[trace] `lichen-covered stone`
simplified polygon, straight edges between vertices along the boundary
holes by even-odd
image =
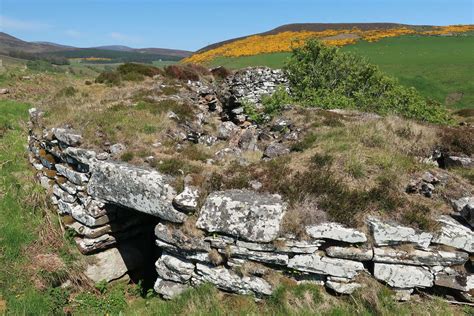
[[[407,251],[407,250],[384,247],[382,248],[374,248],[374,256],[373,261],[375,262],[404,264],[411,265],[434,266],[441,266],[462,265],[468,260],[469,256],[466,252],[453,252],[433,250],[421,250],[415,249]]]
[[[371,261],[373,257],[373,249],[371,248],[344,247],[336,246],[331,246],[326,249],[327,255],[331,257],[351,260],[360,261]]]
[[[324,257],[316,253],[309,255],[297,255],[290,259],[287,267],[301,271],[346,278],[351,279],[355,277],[359,272],[364,270],[364,265],[360,262],[336,258]]]
[[[393,245],[403,243],[414,243],[418,245],[423,248],[427,248],[429,245],[433,237],[432,234],[423,232],[419,233],[412,228],[390,223],[385,223],[380,220],[373,217],[371,217],[367,220],[371,229],[374,239],[376,246],[382,246]]]
[[[175,256],[169,254],[165,252],[157,261],[155,265],[158,274],[161,279],[182,283],[184,283],[191,279],[192,275],[194,271],[195,265],[188,261]]]
[[[68,147],[63,152],[67,155],[73,158],[79,162],[86,165],[91,165],[93,164],[96,157],[96,153],[93,151],[80,148]]]
[[[164,176],[158,172],[142,169],[128,165],[108,162],[102,162],[99,164],[95,165],[92,171],[92,175],[87,189],[89,194],[94,197],[103,200],[123,206],[145,213],[153,215],[172,222],[181,223],[186,219],[186,215],[180,212],[176,211],[172,205],[172,200],[176,194],[175,190],[168,184]]]
[[[271,264],[278,265],[287,265],[289,259],[288,255],[271,252],[259,251],[250,250],[246,248],[231,245],[220,251],[228,256],[232,257],[243,258],[254,261]]]
[[[433,286],[434,278],[433,274],[427,269],[423,267],[393,264],[375,263],[374,268],[374,277],[378,280],[382,281],[388,284],[389,286],[397,288],[406,289],[417,287],[427,288]]]
[[[306,231],[308,235],[314,238],[319,239],[328,239],[346,242],[351,243],[360,243],[368,241],[365,234],[357,230],[350,228],[348,228],[340,224],[328,222],[320,224],[306,227]]]
[[[337,293],[341,294],[345,294],[347,295],[351,294],[356,290],[363,287],[363,285],[359,283],[353,282],[348,283],[331,281],[327,280],[325,284],[327,288],[331,289]]]
[[[73,170],[67,166],[63,164],[56,164],[55,167],[59,174],[63,176],[73,183],[77,185],[82,186],[86,184],[89,180],[89,177],[84,173],[78,172]]]
[[[171,281],[165,280],[158,278],[155,283],[154,285],[154,289],[156,293],[160,294],[164,299],[172,299],[180,295],[181,293],[190,288],[190,286],[184,284]]]
[[[53,128],[52,131],[54,137],[63,143],[69,146],[77,146],[81,144],[82,140],[82,136],[71,130],[62,128]]]
[[[280,224],[285,212],[286,206],[282,201],[281,197],[277,195],[263,194],[247,190],[230,190],[217,192],[210,194],[201,210],[196,226],[209,232],[219,232],[231,235],[246,240],[258,242],[269,242],[275,239],[278,235],[280,228]]]
[[[196,187],[186,186],[182,192],[176,196],[173,200],[173,204],[177,210],[187,213],[194,212],[197,210],[197,209],[199,197],[199,191]]]
[[[465,292],[468,292],[474,289],[474,275],[465,273],[461,273],[451,268],[445,268],[441,271],[435,273],[435,285],[452,289]]]
[[[91,280],[96,283],[103,281],[111,282],[111,281],[119,279],[124,276],[127,272],[139,268],[143,262],[143,256],[137,248],[127,245],[122,245],[118,248],[112,248],[91,256],[92,258],[91,262],[86,268],[84,274]]]
[[[448,216],[442,216],[437,220],[441,225],[441,229],[435,236],[433,239],[433,243],[445,245],[453,247],[459,249],[464,250],[471,253],[474,252],[474,235],[473,231],[469,228],[461,224],[452,218]]]
[[[280,238],[271,243],[255,243],[237,240],[236,243],[237,247],[245,248],[250,250],[268,252],[284,253],[293,254],[309,254],[313,253],[318,250],[321,245],[325,242],[321,240],[311,240],[307,241],[303,240],[297,240]]]
[[[196,266],[196,272],[194,278],[198,279],[201,282],[208,282],[213,284],[218,288],[230,292],[247,295],[250,294],[254,294],[257,296],[264,296],[272,294],[272,286],[266,281],[264,279],[253,276],[245,276],[241,277],[234,272],[223,267],[214,267],[197,263]]]
[[[175,246],[185,251],[202,251],[206,252],[210,250],[209,244],[204,241],[204,238],[198,237],[190,236],[186,234],[179,228],[169,225],[158,223],[155,228],[155,234],[157,238],[165,242]]]
[[[76,197],[63,190],[56,184],[54,185],[53,186],[53,194],[61,200],[68,203],[73,203],[76,201]]]

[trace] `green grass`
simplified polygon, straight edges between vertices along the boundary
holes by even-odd
[[[350,51],[367,57],[369,61],[380,66],[383,71],[398,78],[403,85],[416,87],[425,97],[432,98],[444,104],[449,95],[453,96],[457,93],[463,93],[462,100],[446,104],[452,108],[474,108],[474,81],[472,75],[474,71],[474,36],[468,35],[450,37],[432,37],[408,36],[385,39],[374,43],[362,42],[341,48],[345,51]],[[215,66],[221,65],[232,69],[243,68],[249,66],[268,66],[274,68],[281,68],[291,53],[279,53],[275,54],[266,54],[234,58],[218,57],[209,64]]]
[[[32,196],[41,194],[42,189],[32,183],[33,174],[28,165],[27,157],[25,149],[26,137],[24,121],[26,121],[28,105],[9,101],[0,101],[0,296],[6,303],[9,313],[13,315],[47,315],[52,309],[53,301],[49,295],[36,291],[28,278],[27,261],[24,255],[24,248],[34,242],[38,237],[36,231],[42,220],[42,210],[35,206]]]

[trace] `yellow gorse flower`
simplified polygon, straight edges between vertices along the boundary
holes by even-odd
[[[280,33],[273,35],[256,35],[252,36],[226,44],[210,50],[195,54],[185,59],[184,62],[191,63],[205,63],[217,57],[234,57],[249,56],[267,53],[288,52],[294,48],[301,47],[310,38],[318,38],[328,45],[333,46],[343,46],[356,43],[359,40],[364,40],[370,42],[374,42],[384,38],[413,34],[428,35],[442,35],[472,31],[474,30],[474,25],[455,25],[451,26],[434,27],[431,31],[418,31],[404,27],[381,30],[377,29],[363,31],[357,28],[341,30],[334,30],[330,29],[318,32],[308,31],[295,32],[289,31]]]

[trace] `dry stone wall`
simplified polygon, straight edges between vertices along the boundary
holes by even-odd
[[[41,111],[30,109],[29,160],[38,173],[38,181],[51,195],[51,199],[66,226],[76,233],[75,241],[82,254],[96,257],[96,263],[87,268],[86,273],[93,281],[121,279],[140,267],[145,256],[129,243],[154,229],[155,245],[145,251],[160,253],[154,267],[158,276],[154,290],[165,298],[172,298],[187,289],[207,282],[224,291],[261,297],[269,296],[278,284],[276,276],[323,285],[331,292],[349,294],[365,286],[363,275],[374,278],[397,291],[400,300],[407,300],[415,289],[444,290],[456,294],[457,299],[470,300],[473,293],[472,255],[474,251],[474,236],[472,228],[473,197],[468,197],[454,202],[453,215],[439,217],[439,229],[435,232],[424,232],[369,216],[365,229],[355,229],[328,222],[305,227],[308,238],[302,239],[283,234],[280,228],[287,206],[281,196],[247,190],[230,190],[213,192],[206,197],[202,207],[198,208],[200,193],[198,188],[186,186],[182,192],[177,192],[171,185],[173,179],[158,172],[111,160],[107,153],[99,153],[81,148],[82,136],[67,128],[44,129],[41,125]],[[225,139],[232,133],[233,125],[222,129],[219,137]],[[194,214],[198,221],[190,221],[190,214]]]

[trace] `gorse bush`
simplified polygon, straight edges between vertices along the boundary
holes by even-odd
[[[351,108],[363,111],[374,112],[381,114],[395,114],[410,118],[436,123],[445,123],[449,121],[447,111],[439,104],[425,99],[413,88],[408,88],[401,85],[393,78],[386,75],[376,66],[371,64],[361,57],[349,53],[345,53],[336,48],[327,46],[315,40],[309,40],[305,46],[295,49],[285,68],[290,84],[292,95],[296,101],[305,105],[324,108]]]

